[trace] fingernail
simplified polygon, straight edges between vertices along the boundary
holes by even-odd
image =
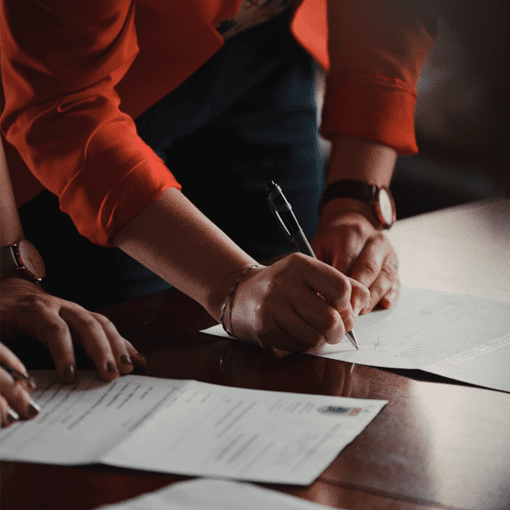
[[[33,377],[29,377],[27,381],[27,383],[33,391],[34,390],[38,387],[37,386],[35,379]]]
[[[69,365],[64,368],[62,376],[65,383],[72,383],[74,382],[76,377],[74,365]]]
[[[19,420],[19,416],[14,410],[10,409],[9,409],[7,413],[7,419],[10,423],[14,423],[14,422]]]
[[[29,415],[35,417],[33,416],[37,416],[40,413],[41,409],[39,405],[34,402],[35,401],[30,400],[29,402],[28,411]]]
[[[121,364],[132,364],[132,362],[129,356],[125,354],[124,354],[119,357]]]
[[[106,366],[107,367],[107,371],[111,373],[117,373],[118,371],[117,366],[112,362],[108,362]]]

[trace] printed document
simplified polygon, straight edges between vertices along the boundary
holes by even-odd
[[[255,485],[222,480],[201,479],[177,483],[154,492],[112,505],[102,506],[95,510],[214,510],[254,510],[267,509],[290,510],[325,510],[329,507],[293,496],[275,491],[262,488]]]
[[[195,476],[203,476],[262,482],[306,485],[312,483],[346,446],[363,430],[385,405],[387,401],[358,399],[332,396],[296,394],[227,387],[189,380],[174,380],[132,375],[123,376],[109,383],[102,381],[95,372],[80,372],[79,381],[73,385],[60,384],[55,371],[33,371],[39,388],[31,394],[43,410],[35,419],[18,423],[0,431],[0,459],[55,464],[101,463],[115,466]]]
[[[473,296],[447,293],[434,290],[403,288],[398,304],[391,310],[376,311],[358,318],[354,329],[359,343],[359,351],[345,338],[338,344],[325,346],[313,354],[349,362],[379,367],[402,369],[418,369],[473,384],[504,391],[510,391],[510,303],[505,301],[483,299]],[[227,336],[220,325],[204,330],[204,333]]]

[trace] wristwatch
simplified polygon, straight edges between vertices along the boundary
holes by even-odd
[[[369,203],[376,218],[379,223],[379,227],[385,229],[389,229],[396,220],[396,212],[394,200],[391,192],[388,187],[380,187],[356,180],[343,180],[333,182],[326,187],[321,199],[320,208],[326,203],[336,198],[355,198]]]
[[[42,281],[45,275],[45,265],[39,253],[32,243],[23,238],[13,245],[5,246],[0,249],[0,269],[2,276],[12,273],[22,272],[32,280],[38,282]]]

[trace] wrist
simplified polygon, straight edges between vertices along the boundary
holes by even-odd
[[[234,268],[227,275],[213,283],[210,284],[210,291],[208,292],[204,301],[199,301],[213,318],[217,321],[221,323],[221,319],[223,308],[232,288],[239,277],[248,268],[249,268],[257,263],[254,259],[253,261],[238,265],[236,264]]]
[[[326,221],[342,216],[353,214],[361,216],[367,220],[374,228],[378,228],[378,222],[369,204],[361,200],[350,198],[338,198],[328,202],[321,207],[320,218]]]
[[[220,322],[225,332],[231,336],[234,336],[232,329],[231,313],[232,303],[237,289],[243,278],[247,277],[248,273],[254,269],[262,267],[260,264],[256,263],[244,268],[242,272],[238,275],[236,279],[232,285],[221,307]]]
[[[378,186],[361,180],[349,179],[343,179],[329,183],[323,193],[320,206],[320,214],[328,216],[332,214],[336,214],[350,212],[361,214],[378,230],[388,229],[392,226],[396,219],[395,204],[390,189],[386,186]]]

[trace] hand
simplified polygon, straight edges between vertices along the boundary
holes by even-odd
[[[73,345],[73,340],[80,343],[93,361],[101,377],[108,382],[123,374],[131,373],[135,366],[145,366],[145,360],[128,341],[120,335],[113,324],[101,314],[90,312],[75,303],[58,298],[47,293],[37,284],[20,277],[10,277],[2,280],[2,292],[0,305],[2,328],[15,331],[35,338],[47,345],[61,379],[67,383],[74,382],[76,374],[76,363]]]
[[[30,419],[34,417],[40,412],[40,408],[30,397],[29,392],[35,389],[35,383],[30,379],[19,379],[9,371],[0,366],[0,414],[1,426],[5,427],[9,426],[21,418]],[[21,362],[4,344],[0,343],[0,363],[28,377],[27,371]]]
[[[397,301],[400,290],[400,282],[398,276],[398,261],[397,256],[387,237],[381,231],[376,229],[366,217],[356,212],[342,212],[321,216],[317,232],[311,243],[313,249],[319,259],[333,266],[344,274],[366,286],[370,292],[370,299],[366,306],[361,310],[362,315],[370,312],[378,305],[385,309],[389,308]]]
[[[297,253],[288,256],[270,266],[252,269],[240,281],[235,291],[228,316],[230,320],[230,331],[240,338],[254,341],[265,347],[270,347],[290,351],[307,351],[318,347],[325,342],[333,344],[340,342],[346,332],[352,329],[360,310],[368,305],[369,295],[368,290],[361,284],[345,276],[332,267],[308,256]]]

